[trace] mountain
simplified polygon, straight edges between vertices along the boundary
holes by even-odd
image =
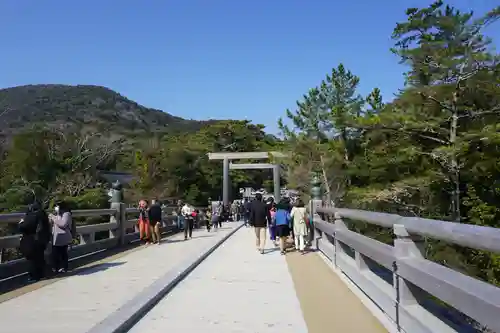
[[[129,99],[110,89],[101,86],[44,84],[45,85],[30,85],[8,88],[0,90],[0,133],[7,135],[35,126],[62,127],[78,125],[100,131],[110,131],[123,134],[129,133],[152,132],[188,132],[195,131],[208,124],[217,122],[217,120],[199,121],[183,119],[159,110],[145,107]]]

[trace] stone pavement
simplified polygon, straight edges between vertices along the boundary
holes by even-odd
[[[104,263],[82,271],[74,275],[0,304],[0,333],[85,333],[96,324],[101,321],[159,278],[175,267],[189,256],[196,257],[202,251],[215,244],[240,224],[236,223],[224,223],[222,229],[216,232],[207,233],[204,229],[194,231],[192,240],[182,241],[183,235],[179,234],[169,237],[167,241],[159,245],[151,245],[110,262]]]
[[[251,228],[241,228],[203,262],[134,326],[129,332],[136,333],[174,332],[179,333],[189,332],[220,333],[232,332],[251,333],[304,333],[308,332],[285,258],[273,248],[262,255],[255,249],[254,233]]]

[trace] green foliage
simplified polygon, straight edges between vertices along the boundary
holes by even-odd
[[[290,130],[281,119],[279,125],[285,137],[284,147],[294,153],[287,163],[288,181],[304,191],[308,191],[304,175],[315,169],[322,172],[327,198],[342,206],[448,220],[495,227],[499,227],[500,213],[500,125],[500,57],[490,46],[492,41],[482,34],[483,29],[500,17],[500,7],[494,9],[482,17],[476,18],[471,12],[463,13],[441,1],[436,1],[426,8],[409,8],[406,21],[396,24],[392,37],[395,43],[392,50],[408,68],[405,86],[392,102],[384,103],[379,89],[375,88],[366,98],[360,98],[357,89],[359,79],[341,64],[298,102],[296,112],[287,109],[286,114],[294,128]],[[427,252],[431,258],[444,264],[453,266],[493,283],[500,283],[500,263],[498,255],[429,241]],[[364,225],[360,230],[371,234],[384,241],[390,240],[387,234]]]
[[[182,119],[157,110],[145,108],[106,88],[92,86],[34,85],[0,90],[0,118],[0,138],[6,139],[0,145],[0,212],[21,211],[36,198],[51,208],[56,198],[68,201],[72,209],[104,208],[109,206],[107,191],[109,185],[100,175],[102,171],[115,170],[132,173],[136,180],[125,189],[125,200],[130,203],[142,198],[183,199],[192,204],[206,205],[208,198],[218,199],[221,195],[222,166],[220,161],[208,161],[207,153],[223,151],[250,151],[271,150],[277,141],[275,137],[265,134],[263,125],[254,125],[247,121],[194,121]],[[270,183],[273,174],[257,170],[231,172],[231,189],[234,195],[241,186],[262,186]],[[78,223],[103,222],[101,218],[84,220],[78,218]],[[0,234],[15,232],[15,229],[0,229]]]
[[[63,197],[59,199],[67,201],[70,207],[74,207],[78,209],[102,209],[109,208],[109,198],[104,190],[100,188],[96,188],[94,189],[86,189],[83,193],[76,197]]]

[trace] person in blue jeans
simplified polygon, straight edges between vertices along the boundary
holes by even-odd
[[[177,225],[178,229],[182,229],[184,225],[184,223],[185,217],[181,215],[178,215],[177,218]]]
[[[288,203],[282,200],[276,206],[276,211],[274,220],[275,226],[275,234],[278,239],[279,237],[279,242],[280,252],[282,255],[286,255],[286,239],[290,234],[290,227],[291,219],[290,214],[288,210]]]

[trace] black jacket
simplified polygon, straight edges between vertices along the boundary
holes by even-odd
[[[160,205],[158,204],[153,204],[149,209],[149,219],[151,223],[161,222],[162,220],[162,209]]]
[[[41,209],[30,209],[25,215],[22,222],[17,226],[22,235],[20,243],[20,249],[22,254],[27,258],[28,258],[32,255],[34,251],[41,251],[43,252],[50,240],[51,230],[48,217],[45,211]]]
[[[250,206],[250,210],[249,221],[251,226],[258,227],[267,227],[271,220],[270,213],[269,209],[267,209],[267,205],[262,201],[258,200],[253,200]]]

